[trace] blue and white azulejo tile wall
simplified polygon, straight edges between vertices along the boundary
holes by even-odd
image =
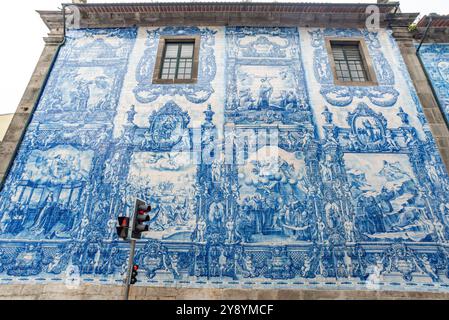
[[[423,44],[419,52],[421,59],[429,77],[444,115],[449,122],[449,44],[439,43],[437,44]]]
[[[266,288],[337,288],[346,289],[447,290],[449,271],[449,181],[398,48],[389,30],[373,33],[356,29],[324,29],[221,27],[160,27],[156,28],[83,30],[71,31],[57,61],[0,197],[0,283],[59,282],[69,284],[88,282],[115,284],[123,282],[129,250],[128,244],[118,239],[115,233],[116,217],[131,214],[136,197],[152,203],[150,230],[138,244],[135,260],[142,270],[139,284],[160,286]],[[198,81],[193,84],[153,84],[152,79],[159,39],[163,35],[201,36]],[[379,85],[370,87],[335,86],[325,45],[326,37],[365,39]]]

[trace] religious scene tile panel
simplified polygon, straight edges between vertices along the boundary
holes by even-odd
[[[67,44],[62,49],[0,197],[0,283],[33,282],[60,282],[72,285],[86,281],[107,284],[121,283],[125,275],[130,245],[118,239],[115,228],[117,217],[132,214],[135,198],[141,198],[152,205],[148,230],[138,242],[135,260],[142,270],[139,285],[203,287],[272,288],[313,288],[431,290],[449,291],[449,180],[396,44],[388,31],[374,33],[356,29],[312,29],[245,27],[159,27],[132,29],[104,29],[69,31]],[[365,38],[374,63],[379,87],[334,87],[324,43],[326,37]],[[159,40],[162,35],[199,35],[201,39],[198,83],[184,85],[151,84]]]

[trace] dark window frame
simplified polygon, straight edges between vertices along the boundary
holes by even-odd
[[[199,52],[200,50],[200,36],[161,36],[159,42],[154,71],[153,76],[153,84],[190,84],[197,83],[198,77]],[[162,69],[163,65],[163,61],[165,57],[166,43],[178,43],[181,42],[194,42],[194,48],[192,64],[192,73],[190,79],[161,79]]]
[[[368,48],[363,38],[326,38],[326,45],[333,74],[334,78],[334,84],[340,86],[378,86],[377,78],[375,73],[374,66],[371,59]],[[337,73],[336,62],[334,58],[333,44],[338,45],[351,45],[358,46],[361,57],[362,62],[366,76],[366,81],[346,81],[340,80]]]

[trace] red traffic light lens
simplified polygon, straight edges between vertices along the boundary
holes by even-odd
[[[128,227],[129,225],[129,218],[125,217],[119,217],[118,220],[118,225],[121,227]]]
[[[152,211],[152,210],[151,206],[147,205],[141,205],[140,207],[139,205],[137,212],[140,214],[144,214]]]
[[[139,270],[139,266],[138,265],[134,265],[133,268],[134,271],[138,271]]]

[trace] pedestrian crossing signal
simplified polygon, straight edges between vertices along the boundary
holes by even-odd
[[[129,231],[130,219],[126,217],[119,217],[118,220],[117,233],[118,237],[124,240],[127,240]]]
[[[137,279],[139,267],[138,265],[134,265],[132,271],[131,275],[130,284],[133,285],[139,281]]]

